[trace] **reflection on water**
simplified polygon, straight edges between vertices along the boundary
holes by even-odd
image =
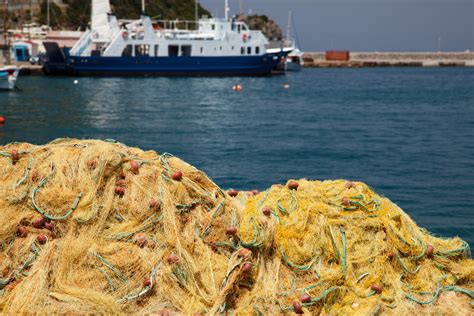
[[[243,189],[263,189],[274,183],[302,177],[317,179],[347,178],[365,181],[378,191],[388,196],[406,210],[422,225],[439,234],[448,235],[459,234],[470,242],[474,241],[473,223],[474,149],[474,103],[473,74],[471,69],[393,69],[330,69],[309,70],[283,77],[254,78],[79,78],[78,84],[72,83],[76,78],[21,77],[19,83],[24,92],[0,94],[0,114],[7,116],[8,123],[0,129],[0,142],[21,141],[44,143],[58,137],[113,138],[132,146],[170,152],[186,160],[207,173],[221,186]],[[230,88],[238,82],[245,88],[242,92],[235,92]],[[290,89],[282,89],[285,82],[291,83]]]

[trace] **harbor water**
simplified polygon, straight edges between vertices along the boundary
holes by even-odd
[[[457,235],[474,245],[474,70],[469,68],[367,68],[363,69],[310,69],[284,76],[257,78],[77,78],[19,77],[18,85],[22,91],[0,93],[0,114],[7,118],[6,124],[0,127],[0,145],[19,140],[41,144],[60,137],[115,139],[128,145],[174,154],[203,170],[222,187],[246,190],[267,188],[274,183],[282,183],[294,178],[325,179],[344,178],[366,182],[378,192],[392,199],[421,225],[435,234],[450,237]],[[239,92],[231,91],[234,84],[242,84],[243,90]],[[282,88],[288,82],[289,89]]]

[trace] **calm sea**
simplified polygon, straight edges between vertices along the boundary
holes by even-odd
[[[397,203],[422,226],[439,235],[448,236],[458,235],[474,245],[474,68],[380,68],[376,69],[315,69],[283,76],[263,78],[79,78],[76,85],[73,78],[21,77],[18,83],[23,92],[0,93],[0,114],[7,117],[7,124],[0,128],[0,145],[16,140],[42,144],[59,137],[98,138],[113,138],[132,146],[172,153],[203,170],[224,188],[263,189],[291,178],[329,179],[346,178],[364,181]],[[231,88],[236,83],[243,85],[243,92],[233,92]],[[290,83],[290,89],[282,89],[285,83]]]

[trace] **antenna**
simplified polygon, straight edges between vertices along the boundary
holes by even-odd
[[[287,39],[290,40],[291,36],[291,24],[292,16],[292,12],[290,9],[288,17],[287,34]]]
[[[195,15],[196,29],[197,29],[199,17],[198,16],[198,0],[195,0]]]
[[[145,13],[145,0],[142,0],[142,13]]]
[[[47,20],[48,32],[50,29],[50,0],[47,0]]]
[[[242,0],[240,0],[240,10],[239,14],[243,14],[243,4]]]
[[[229,10],[228,0],[225,0],[225,18],[226,22],[229,18],[227,17],[229,17],[229,13],[230,9]]]

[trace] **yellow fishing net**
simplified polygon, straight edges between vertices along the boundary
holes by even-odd
[[[343,181],[293,181],[284,186],[276,185],[262,193],[224,192],[202,172],[171,155],[131,148],[111,140],[107,141],[60,139],[43,146],[15,143],[0,147],[0,310],[1,314],[60,313],[145,314],[157,313],[162,315],[255,314],[328,313],[332,314],[405,313],[417,311],[472,314],[474,269],[467,244],[458,238],[450,239],[435,238],[419,227],[398,207],[363,184]]]

